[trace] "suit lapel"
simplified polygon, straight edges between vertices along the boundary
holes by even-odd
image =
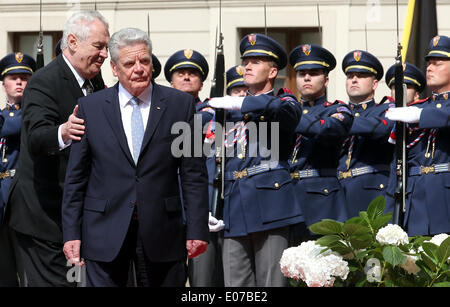
[[[156,129],[161,118],[167,107],[164,94],[159,85],[153,82],[153,89],[151,101],[151,107],[147,124],[141,149],[141,153],[143,151],[150,141]]]
[[[117,138],[121,148],[124,153],[129,161],[134,165],[134,161],[128,146],[128,144],[122,122],[118,94],[118,84],[117,82],[112,91],[109,92],[112,94],[108,97],[106,97],[106,102],[103,108],[107,119],[114,133]]]
[[[63,58],[61,53],[57,58],[57,63],[61,68],[63,80],[64,78],[68,84],[67,88],[69,88],[72,97],[76,97],[75,101],[84,96],[84,95],[80,87],[78,82],[75,77],[73,73]]]

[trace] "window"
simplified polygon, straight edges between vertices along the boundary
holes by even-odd
[[[21,51],[21,52],[29,55],[36,59],[37,53],[37,48],[39,36],[39,32],[14,32],[13,35],[13,52]],[[61,31],[53,32],[43,32],[43,45],[44,65],[48,64],[55,56],[55,47],[57,43],[62,37],[62,32]]]
[[[267,35],[277,41],[285,50],[288,57],[290,52],[290,51],[301,44],[309,43],[310,44],[321,44],[320,32],[318,27],[313,27],[309,28],[267,28]],[[288,60],[288,64],[284,69],[279,72],[275,85],[275,93],[282,87],[286,87],[293,91],[298,98],[299,94],[296,87],[295,74],[293,69]],[[239,31],[241,38],[250,33],[256,33],[265,34],[265,28],[241,28]]]

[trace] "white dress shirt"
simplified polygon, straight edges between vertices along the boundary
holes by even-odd
[[[133,109],[133,105],[130,101],[133,96],[119,83],[119,90],[118,95],[120,107],[122,122],[124,130],[127,140],[130,151],[133,157],[132,137],[131,126],[131,117]],[[139,108],[141,112],[142,116],[144,129],[146,129],[151,105],[152,84],[150,84],[138,97],[141,101]]]

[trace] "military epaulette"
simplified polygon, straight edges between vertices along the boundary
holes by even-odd
[[[275,96],[280,96],[286,94],[292,94],[293,96],[293,92],[290,89],[285,87],[281,87],[277,92],[277,95]]]
[[[283,94],[278,98],[283,101],[287,101],[293,103],[298,103],[298,102],[296,98],[293,94]]]
[[[326,101],[322,104],[326,107],[328,107],[336,103],[336,102],[337,101],[333,102]]]
[[[410,106],[423,103],[427,101],[429,98],[428,96],[427,98],[411,102],[406,105]]]
[[[381,105],[387,102],[390,103],[396,102],[395,101],[395,99],[393,97],[389,96],[384,96],[377,105]]]

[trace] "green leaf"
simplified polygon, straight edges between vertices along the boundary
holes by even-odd
[[[433,272],[436,270],[436,265],[435,261],[426,254],[422,252],[420,254],[423,262],[426,266],[427,268]],[[421,262],[416,262],[416,264],[419,264]]]
[[[377,217],[382,215],[384,211],[386,202],[384,196],[380,195],[371,201],[368,207],[367,212],[368,218],[372,221]]]
[[[433,287],[450,287],[450,281],[444,281],[446,282],[441,282],[433,284]]]
[[[404,264],[406,261],[406,256],[404,256],[401,250],[396,246],[390,245],[388,245],[383,248],[383,258],[394,267],[399,264]]]
[[[443,263],[447,261],[447,260],[450,256],[450,237],[449,237],[443,241],[440,245],[437,250],[437,258],[440,263]]]
[[[437,256],[438,246],[433,243],[428,242],[424,242],[422,245],[422,247],[424,251],[427,255],[433,259],[437,260],[438,258]]]
[[[357,216],[355,217],[353,217],[347,220],[344,224],[361,224],[363,223],[363,219],[362,221],[361,217]]]
[[[318,244],[322,246],[326,246],[328,247],[335,243],[335,242],[339,242],[341,239],[342,238],[338,235],[326,235],[316,240],[316,244]]]
[[[345,223],[343,227],[344,233],[345,233],[350,236],[357,235],[365,234],[369,234],[370,236],[370,229],[366,226],[359,224],[354,224],[350,223],[350,224]]]
[[[387,225],[392,219],[392,213],[388,213],[388,214],[381,216],[376,217],[371,223],[374,230],[376,232],[381,228]]]
[[[373,239],[371,234],[361,234],[363,235],[354,236],[350,238],[350,242],[353,248],[358,250],[363,249],[369,248],[372,244],[373,243]]]
[[[326,235],[338,234],[342,232],[343,227],[343,223],[328,219],[325,219],[321,221],[314,224],[309,227],[310,231],[317,234]]]

